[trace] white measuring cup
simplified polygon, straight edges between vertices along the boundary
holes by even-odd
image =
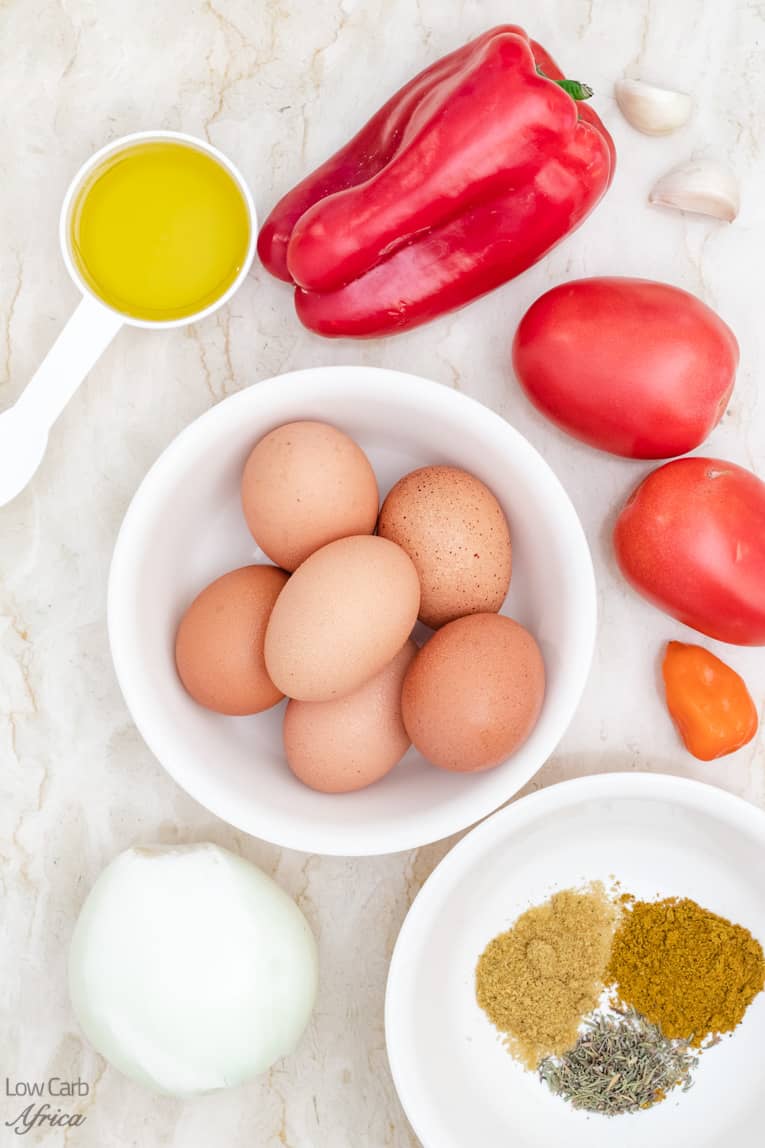
[[[226,303],[246,278],[254,256],[257,233],[256,213],[251,193],[241,173],[224,155],[205,141],[183,133],[164,131],[132,133],[101,148],[81,167],[69,186],[62,205],[59,227],[60,248],[69,274],[82,296],[77,308],[15,404],[0,414],[0,505],[5,505],[24,489],[35,473],[45,453],[51,428],[85,377],[123,325],[151,329],[183,327],[213,313]],[[145,320],[121,313],[101,300],[83,278],[73,257],[71,215],[78,194],[89,175],[111,155],[140,142],[171,141],[184,143],[210,155],[232,176],[241,193],[249,215],[250,233],[246,255],[239,273],[225,292],[211,304],[198,312],[178,319],[157,321]]]

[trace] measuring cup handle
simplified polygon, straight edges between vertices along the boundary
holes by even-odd
[[[39,429],[49,430],[94,364],[123,325],[123,318],[88,295],[84,297],[15,404],[17,412],[32,420]]]

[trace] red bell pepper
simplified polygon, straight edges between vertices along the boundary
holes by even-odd
[[[564,78],[550,57],[518,27],[497,27],[426,69],[389,100],[353,140],[285,196],[270,213],[257,240],[260,258],[271,273],[296,285],[295,304],[304,325],[324,335],[368,337],[405,330],[466,304],[524,271],[581,222],[608,189],[616,160],[612,140],[593,111],[577,101],[590,90]]]

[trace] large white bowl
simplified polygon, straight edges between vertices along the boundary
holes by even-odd
[[[416,847],[464,829],[509,799],[544,764],[568,725],[584,688],[593,649],[596,619],[595,586],[588,546],[573,506],[549,466],[521,435],[488,408],[442,385],[386,369],[345,367],[309,369],[270,379],[227,399],[196,420],[174,440],[145,477],[128,510],[117,541],[110,574],[108,616],[111,647],[118,679],[135,723],[157,758],[184,789],[212,812],[246,832],[281,845],[305,851],[343,855],[379,854]],[[181,614],[201,588],[223,572],[263,558],[245,526],[239,502],[240,475],[249,452],[259,438],[282,423],[303,418],[327,420],[350,434],[369,453],[383,494],[405,472],[427,463],[457,465],[477,475],[493,489],[509,518],[513,540],[513,579],[505,611],[530,628],[540,642],[546,664],[547,692],[539,722],[527,742],[501,767],[476,775],[455,775],[430,766],[413,749],[387,779],[365,790],[342,796],[317,794],[297,781],[286,765],[281,744],[282,707],[248,719],[218,716],[196,705],[181,687],[174,668],[174,637]]]
[[[462,840],[433,872],[414,902],[398,938],[390,966],[386,1002],[386,1037],[390,1064],[401,1102],[424,1148],[762,1148],[765,1123],[765,1092],[762,1080],[762,1050],[765,1045],[765,992],[758,995],[734,1034],[701,1056],[690,1092],[672,1091],[664,1102],[642,1112],[612,1118],[575,1111],[510,1058],[496,1031],[475,1001],[475,965],[487,942],[510,926],[523,910],[546,899],[555,890],[597,879],[609,884],[614,877],[638,897],[688,896],[709,909],[744,925],[765,944],[765,885],[761,879],[765,848],[765,812],[714,787],[672,776],[638,773],[601,775],[564,782],[527,796],[482,823]]]

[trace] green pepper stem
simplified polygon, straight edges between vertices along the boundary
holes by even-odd
[[[565,79],[552,80],[576,101],[583,101],[591,98],[594,93],[592,88],[588,85],[575,80]],[[545,78],[550,79],[542,69],[541,67],[537,66],[537,73]]]
[[[580,101],[590,99],[594,94],[593,90],[590,86],[575,80],[564,79],[554,81],[575,100]]]

